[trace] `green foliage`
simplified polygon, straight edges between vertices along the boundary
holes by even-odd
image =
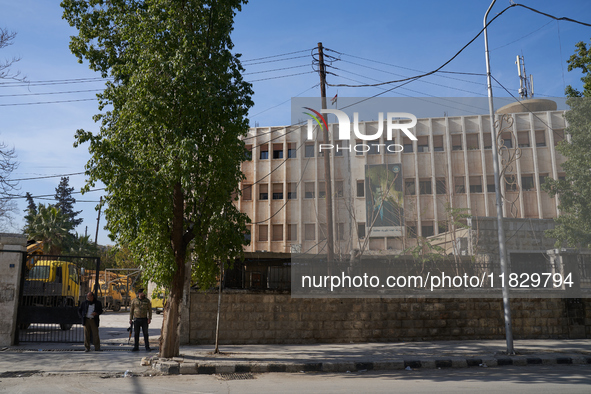
[[[51,205],[46,205],[39,203],[36,214],[31,209],[25,219],[27,224],[24,229],[24,233],[28,235],[29,239],[33,239],[37,241],[43,241],[43,251],[47,254],[59,254],[63,251],[68,249],[68,245],[71,236],[70,231],[72,228],[71,223],[65,215],[57,208]]]
[[[67,240],[66,247],[67,245],[67,251],[65,254],[76,256],[96,256],[98,253],[98,249],[94,242],[90,240],[90,235],[82,235],[76,233],[75,235],[71,234],[70,235]]]
[[[75,218],[83,211],[74,211],[73,207],[76,202],[75,198],[71,195],[75,188],[69,186],[69,177],[62,177],[60,183],[56,189],[56,193],[54,197],[57,202],[55,206],[62,211],[62,213],[68,217],[72,224],[73,229],[74,228],[83,222],[83,218]]]
[[[244,143],[239,139],[248,131],[247,112],[251,104],[251,86],[242,79],[240,61],[230,51],[233,45],[230,39],[235,11],[240,9],[242,1],[179,1],[165,0],[141,1],[63,0],[64,17],[79,33],[71,39],[70,49],[81,60],[86,59],[92,69],[114,79],[99,96],[101,110],[111,104],[112,109],[94,116],[101,126],[97,134],[82,130],[77,131],[75,145],[89,143],[91,158],[86,167],[90,186],[100,180],[106,185],[107,227],[117,243],[128,245],[133,255],[138,256],[147,276],[160,285],[169,285],[189,251],[196,255],[198,277],[211,278],[217,261],[234,257],[242,252],[247,217],[239,212],[230,201],[231,194],[237,191],[241,179],[240,164],[245,155]]]
[[[583,85],[583,92],[578,91],[569,85],[566,90],[568,98],[567,103],[570,109],[565,116],[569,126],[566,131],[570,136],[570,142],[565,140],[559,143],[557,150],[568,159],[561,165],[566,175],[564,180],[547,179],[543,187],[553,197],[558,195],[559,201],[560,216],[556,219],[556,226],[554,230],[547,231],[547,235],[556,239],[556,246],[567,245],[573,247],[591,247],[591,111],[591,53],[583,42],[579,42],[576,46],[577,50],[569,60],[568,70],[580,69],[585,75],[581,78]]]
[[[101,264],[106,268],[138,268],[139,266],[135,259],[133,257],[128,247],[124,245],[112,247],[110,246],[101,248],[99,255],[101,259]]]

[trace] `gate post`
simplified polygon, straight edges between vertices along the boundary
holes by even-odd
[[[0,346],[10,346],[14,344],[15,338],[17,320],[18,306],[20,299],[22,267],[26,260],[22,257],[26,252],[26,247],[27,239],[26,235],[4,233],[0,233],[0,271],[3,275],[0,275],[0,314],[3,318],[0,321]]]

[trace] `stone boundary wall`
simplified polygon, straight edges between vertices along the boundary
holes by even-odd
[[[225,291],[222,296],[222,308],[219,338],[221,344],[283,344],[373,342],[436,340],[505,339],[502,299],[441,299],[419,298],[406,299],[388,298],[339,299],[329,298],[292,298],[289,294]],[[591,300],[582,299],[578,315],[574,319],[565,299],[514,299],[511,303],[514,339],[537,338],[591,338]],[[215,340],[216,315],[218,295],[214,293],[191,292],[191,315],[182,322],[190,325],[190,344],[213,344]]]

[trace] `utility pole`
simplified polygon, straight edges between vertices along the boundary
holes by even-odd
[[[327,264],[329,272],[334,259],[334,247],[333,224],[333,212],[331,178],[329,150],[324,150],[324,163],[326,202],[327,237]],[[326,98],[326,67],[324,61],[323,47],[321,42],[318,42],[320,84],[322,104],[322,109],[327,109]],[[325,144],[330,143],[328,130],[325,127],[323,135]]]
[[[101,211],[102,205],[102,195],[100,198],[98,214],[97,219],[97,224],[95,238],[95,246],[97,245],[99,228]]]
[[[492,141],[494,142],[492,152],[496,200],[499,251],[501,270],[504,277],[508,277],[506,253],[506,242],[503,221],[502,198],[500,190],[499,167],[497,144],[497,132],[495,126],[493,97],[488,44],[487,25],[487,17],[496,0],[493,0],[484,16],[484,32],[488,95],[490,124]],[[515,354],[513,343],[512,322],[509,298],[508,282],[505,282],[502,289],[504,312],[504,317],[506,334],[507,354],[511,355]]]

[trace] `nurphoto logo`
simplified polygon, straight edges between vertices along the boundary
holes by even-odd
[[[303,112],[315,120],[319,127],[328,130],[328,126],[325,117],[321,114],[333,114],[337,117],[339,126],[338,136],[337,140],[351,140],[351,123],[347,114],[341,110],[331,109],[321,109],[319,112],[309,107],[304,107],[308,112]],[[417,138],[409,129],[417,125],[417,119],[415,115],[409,113],[399,112],[388,112],[386,118],[386,140],[393,140],[393,130],[399,129],[411,140],[416,141]],[[351,148],[356,152],[366,152],[370,150],[370,145],[376,146],[379,153],[381,145],[386,150],[391,153],[400,152],[404,149],[401,144],[383,144],[375,143],[369,144],[361,143],[361,144],[342,146],[330,144],[319,144],[319,151],[336,149],[337,152],[344,150],[351,152]],[[378,130],[373,134],[369,135],[361,133],[359,127],[359,117],[358,112],[354,112],[353,129],[355,139],[363,141],[379,141],[383,134],[384,124],[384,112],[378,112]],[[313,122],[310,118],[307,123],[307,140],[313,140]],[[398,123],[399,119],[410,119],[410,122]]]

